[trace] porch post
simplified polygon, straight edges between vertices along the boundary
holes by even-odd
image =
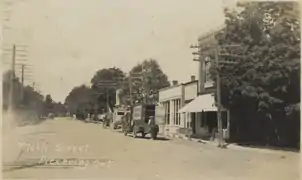
[[[191,122],[190,113],[186,112],[185,114],[186,118],[186,124],[185,125],[189,133],[188,136],[188,140],[191,141],[191,137],[193,133],[192,128],[190,126]],[[189,127],[188,125],[189,123]]]
[[[230,112],[231,111],[227,110],[227,139],[231,138],[230,137]]]

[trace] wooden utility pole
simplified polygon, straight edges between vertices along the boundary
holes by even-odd
[[[111,111],[109,103],[109,91],[110,90],[106,89],[106,97],[107,111],[110,112]]]
[[[16,46],[14,45],[13,44],[12,55],[11,72],[10,80],[10,84],[9,99],[9,107],[8,105],[9,110],[13,110],[14,106],[14,89],[15,73],[15,69],[16,53]]]
[[[130,104],[131,109],[133,105],[132,89],[132,78],[130,73],[129,75],[129,79],[128,77],[129,85],[129,90]]]
[[[25,66],[23,63],[22,65],[21,69],[22,67],[21,72],[21,101],[23,104],[24,96],[24,70]]]
[[[217,111],[218,129],[218,147],[224,147],[223,132],[222,122],[221,105],[222,107],[221,98],[221,85],[220,74],[217,70],[216,75],[216,85],[217,107]],[[218,50],[216,42],[215,43],[214,48],[215,60],[218,66],[219,66],[219,61]]]
[[[203,67],[205,60],[201,57],[204,57],[206,53],[210,51],[214,51],[214,59],[218,66],[222,64],[237,64],[237,62],[221,61],[219,59],[220,56],[240,57],[240,56],[229,54],[221,54],[219,49],[222,47],[237,47],[240,45],[234,45],[218,46],[215,36],[215,32],[211,32],[205,36],[201,39],[198,46],[191,46],[191,48],[197,48],[200,50],[197,52],[193,53],[193,55],[199,55],[199,59],[194,59],[194,61],[199,61],[200,65],[199,71],[202,71],[202,72],[199,72],[200,76],[202,76],[204,72],[203,72]],[[218,147],[225,148],[225,144],[223,136],[223,132],[222,113],[221,90],[221,79],[219,69],[216,73],[216,86],[217,106],[217,115],[218,135]],[[202,46],[202,41],[205,41],[206,46]],[[202,85],[200,85],[200,90],[203,90]],[[203,79],[205,79],[203,77],[199,77]],[[203,81],[201,80],[201,82],[205,82]]]
[[[144,62],[142,64],[142,89],[143,93],[142,91],[143,97],[143,103],[146,104],[147,98],[146,99],[147,93],[146,84],[145,80],[146,81],[145,75],[145,71]]]

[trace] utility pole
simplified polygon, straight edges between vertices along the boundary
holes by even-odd
[[[22,65],[21,69],[22,67],[21,72],[21,101],[23,104],[24,98],[24,69],[25,65],[23,63]]]
[[[106,100],[107,108],[108,112],[112,111],[110,110],[109,101],[109,91],[110,90],[106,89]]]
[[[145,71],[144,62],[142,62],[142,89],[143,99],[143,103],[146,104],[147,98],[146,100],[147,92],[146,86],[145,79],[146,81],[145,75]]]
[[[224,147],[223,132],[222,122],[221,105],[222,107],[221,98],[221,85],[220,74],[217,70],[216,75],[216,81],[217,105],[218,105],[217,110],[218,128],[218,147]],[[214,48],[215,60],[217,64],[218,65],[219,65],[219,61],[218,50],[217,45],[215,40]],[[212,35],[214,36],[214,34]],[[216,37],[212,37],[214,38]]]
[[[23,93],[24,89],[23,89],[25,77],[26,79],[27,77],[25,70],[25,65],[26,67],[29,65],[26,65],[27,57],[27,53],[28,53],[26,49],[27,45],[18,45],[14,44],[13,43],[12,48],[5,48],[5,46],[3,46],[3,53],[4,51],[3,55],[2,53],[3,63],[9,63],[11,66],[11,71],[12,75],[10,81],[10,89],[15,89],[15,81],[18,76],[21,80],[22,86],[20,90],[21,92],[21,97],[20,101],[22,101],[23,97]],[[13,98],[13,94],[9,94],[9,103],[14,106],[16,106],[11,103],[14,103],[16,100],[14,96]],[[19,49],[19,48],[23,48],[24,49]],[[19,66],[21,67],[19,70]],[[21,72],[19,71],[21,68]],[[12,93],[12,91],[9,92]]]
[[[129,75],[129,79],[128,77],[129,85],[129,89],[130,93],[129,91],[130,102],[130,106],[132,109],[133,103],[132,90],[132,78],[130,73]]]
[[[210,51],[214,52],[214,59],[218,66],[222,64],[237,64],[237,62],[223,61],[219,61],[219,57],[223,56],[236,57],[240,57],[240,56],[229,54],[221,54],[219,49],[222,47],[237,47],[241,45],[232,45],[218,46],[215,36],[216,32],[215,31],[210,33],[209,33],[201,39],[198,46],[190,46],[190,48],[198,48],[199,50],[198,52],[194,52],[193,55],[199,55],[199,59],[194,59],[194,61],[199,61],[200,65],[199,69],[200,81],[202,84],[204,81],[204,77],[202,77],[204,72],[203,71],[203,65],[205,61],[202,57],[204,57],[206,53]],[[225,148],[225,144],[223,136],[222,116],[222,112],[221,91],[221,79],[219,70],[217,70],[216,75],[216,86],[217,106],[217,115],[218,135],[218,147]],[[203,90],[202,85],[200,85],[200,90]],[[202,46],[202,44],[206,44],[205,46]],[[202,43],[202,41],[206,42]]]
[[[9,110],[13,110],[14,106],[14,89],[15,73],[15,68],[16,52],[16,47],[17,46],[13,45],[12,54],[11,72],[10,80],[10,84],[9,99],[9,107],[8,105]]]

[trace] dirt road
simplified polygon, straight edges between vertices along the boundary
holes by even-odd
[[[294,180],[299,179],[299,154],[287,152],[262,152],[228,149],[223,150],[211,145],[177,140],[165,140],[135,139],[131,137],[126,137],[121,133],[113,132],[108,129],[103,129],[101,125],[85,123],[74,120],[60,118],[62,119],[48,120],[39,125],[17,128],[5,133],[4,138],[4,175],[5,179],[20,178],[26,179],[39,178],[47,179],[54,178],[75,178],[86,179],[90,178],[101,179],[110,179],[114,180],[119,179],[128,180],[160,179],[164,180],[171,179],[175,180],[188,179],[225,180],[229,179],[252,180],[282,180],[287,179]],[[55,160],[50,163],[46,160]]]

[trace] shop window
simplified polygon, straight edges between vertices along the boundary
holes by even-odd
[[[174,118],[174,124],[176,125],[180,125],[181,113],[178,112],[180,108],[180,99],[176,99],[178,100],[173,100],[174,110],[174,115],[173,113],[174,117],[173,120]]]
[[[164,119],[165,117],[165,123],[168,124],[169,124],[170,116],[170,102],[168,101],[169,102],[165,102],[163,103],[165,110],[165,114]]]

